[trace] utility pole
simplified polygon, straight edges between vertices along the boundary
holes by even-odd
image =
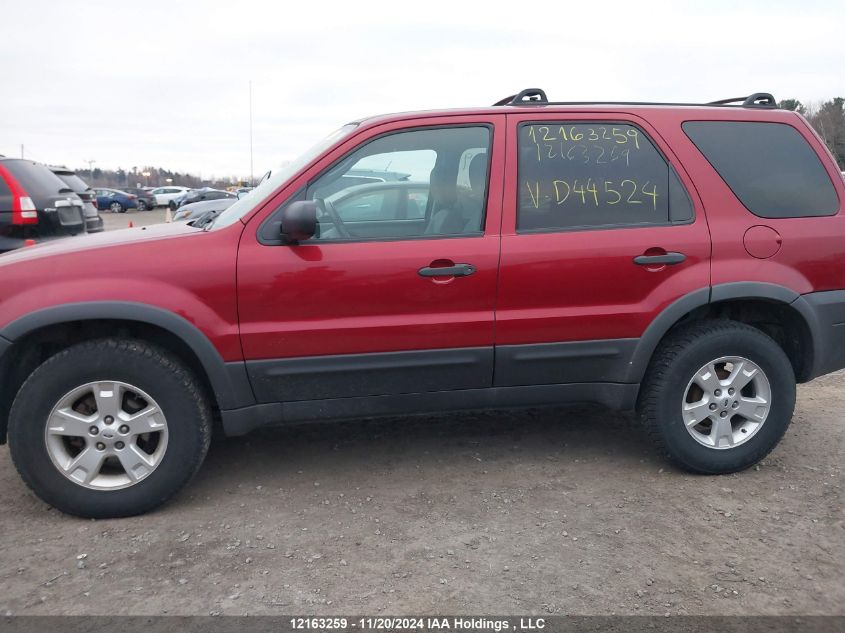
[[[91,160],[84,160],[83,162],[87,163],[89,166],[89,179],[93,180],[93,164],[97,161],[93,159],[89,159]]]
[[[253,123],[252,100],[252,81],[249,79],[249,123],[250,145],[250,186],[254,186],[254,178],[253,155]]]

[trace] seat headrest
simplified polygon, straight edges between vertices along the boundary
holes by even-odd
[[[468,175],[471,188],[474,193],[481,193],[484,188],[486,178],[487,162],[487,155],[485,151],[474,156],[471,161],[468,168]]]

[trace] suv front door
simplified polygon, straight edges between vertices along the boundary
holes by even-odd
[[[690,181],[676,157],[646,121],[622,113],[586,114],[548,114],[527,112],[508,116],[509,146],[504,197],[501,271],[497,309],[495,386],[585,383],[638,383],[643,366],[636,350],[647,328],[667,306],[688,295],[709,297],[710,261],[710,238],[705,215]]]
[[[268,205],[269,213],[260,213],[248,224],[241,241],[238,262],[238,297],[241,339],[250,379],[259,402],[280,402],[491,387],[493,370],[494,304],[498,268],[505,116],[493,115],[485,117],[442,117],[390,124],[358,133],[295,179]],[[280,215],[284,206],[302,198],[316,201],[320,210],[318,235],[299,244],[283,244],[280,238]],[[402,180],[366,186],[344,176],[354,169],[385,170]],[[364,186],[372,188],[380,202],[349,206]],[[481,153],[481,159],[470,165],[467,157]],[[466,186],[470,167],[475,180]]]

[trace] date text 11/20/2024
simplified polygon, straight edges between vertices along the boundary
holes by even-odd
[[[291,629],[296,630],[347,631],[357,629],[366,630],[407,631],[494,631],[536,631],[545,629],[545,618],[522,617],[516,618],[492,618],[455,616],[449,617],[393,617],[379,616],[354,618],[338,617],[294,617],[290,619]]]

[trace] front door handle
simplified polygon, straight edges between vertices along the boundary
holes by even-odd
[[[686,255],[679,252],[666,252],[668,253],[656,255],[641,255],[634,258],[633,262],[638,265],[646,266],[665,265],[676,265],[686,261]]]
[[[458,277],[468,276],[476,272],[476,267],[471,264],[463,263],[460,263],[447,266],[432,267],[432,266],[420,268],[417,273],[423,277],[445,277],[449,276]]]

